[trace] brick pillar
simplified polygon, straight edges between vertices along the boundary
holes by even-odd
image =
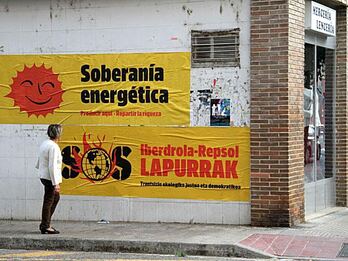
[[[347,15],[347,8],[345,7],[337,10],[337,31],[336,68],[336,204],[339,206],[348,206],[348,197],[347,193],[348,187],[348,109],[347,76],[347,64],[348,60],[347,57],[347,26],[348,22]]]
[[[304,64],[304,20],[305,4],[304,0],[251,0],[251,136],[251,223],[255,226],[290,226],[304,221],[304,167],[303,144],[304,133],[303,112]]]

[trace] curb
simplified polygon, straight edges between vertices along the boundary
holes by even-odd
[[[272,256],[242,246],[237,244],[232,245],[222,244],[196,244],[186,243],[164,242],[138,241],[130,241],[108,240],[99,239],[95,240],[87,239],[73,238],[51,237],[44,239],[38,239],[18,237],[0,237],[0,248],[7,249],[25,249],[36,250],[41,249],[75,251],[106,252],[129,253],[163,254],[182,256],[190,255],[205,256],[228,257],[261,258],[271,258]]]

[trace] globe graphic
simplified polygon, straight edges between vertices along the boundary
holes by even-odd
[[[82,170],[84,174],[87,178],[91,180],[98,181],[105,179],[108,175],[110,171],[111,167],[111,161],[110,157],[107,152],[103,149],[99,148],[94,148],[89,150],[83,155],[82,162]]]

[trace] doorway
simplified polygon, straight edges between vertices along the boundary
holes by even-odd
[[[304,93],[304,168],[305,190],[305,212],[306,216],[316,213],[328,208],[335,206],[335,135],[334,131],[335,107],[335,50],[313,44],[305,43],[305,68],[304,72],[305,76]]]

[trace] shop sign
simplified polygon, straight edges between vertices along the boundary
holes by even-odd
[[[336,36],[336,10],[333,9],[323,5],[316,2],[311,1],[310,4],[307,4],[306,9],[306,29],[312,30],[326,35],[329,36]]]

